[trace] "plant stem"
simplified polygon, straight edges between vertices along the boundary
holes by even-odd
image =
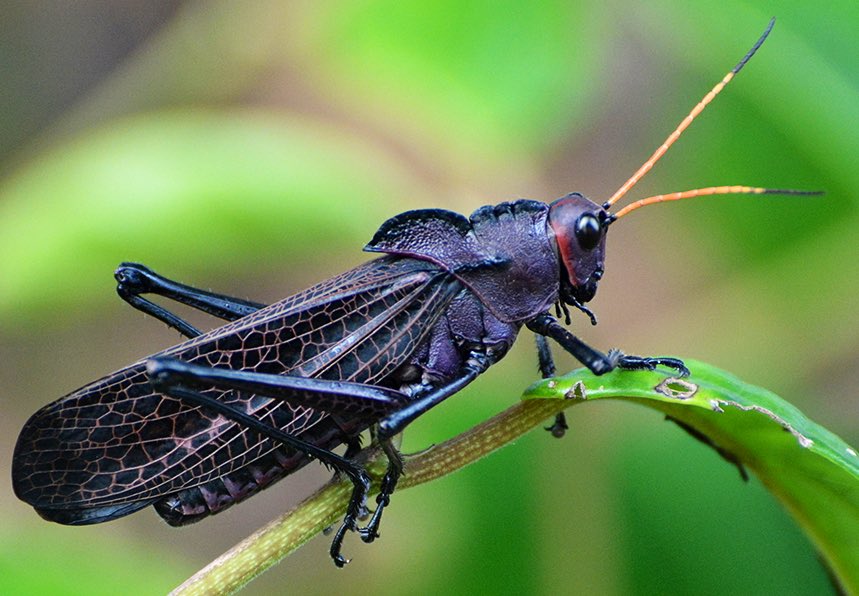
[[[266,525],[200,570],[171,593],[175,595],[210,594],[227,594],[234,593],[254,578],[290,554],[326,528],[338,522],[343,515],[351,490],[351,482],[339,478],[331,481],[293,509]],[[434,480],[462,468],[505,445],[579,400],[536,399],[520,402],[460,435],[417,454],[405,456],[404,474],[398,486],[400,490]],[[377,448],[370,447],[360,454],[366,459],[366,469],[374,481],[374,492],[386,468],[386,460]]]

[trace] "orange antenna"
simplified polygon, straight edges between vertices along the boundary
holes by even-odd
[[[604,203],[603,207],[607,209],[623,197],[653,166],[667,151],[689,125],[746,64],[752,57],[764,42],[774,26],[775,19],[773,16],[766,29],[753,46],[732,70],[708,93],[704,97],[668,137],[665,141],[641,167]]]
[[[774,189],[744,186],[716,186],[666,194],[657,195],[638,200],[628,205],[610,216],[610,221],[614,221],[639,208],[655,203],[679,200],[709,195],[732,194],[770,194],[793,195],[821,195],[823,191],[810,191],[787,189]]]

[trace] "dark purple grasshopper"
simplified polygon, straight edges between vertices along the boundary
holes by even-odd
[[[601,206],[574,192],[550,204],[526,200],[479,208],[470,217],[435,209],[406,212],[385,222],[364,250],[385,255],[270,306],[201,291],[166,279],[140,265],[126,263],[117,268],[118,294],[130,304],[179,330],[188,340],[87,385],[36,412],[23,428],[14,453],[13,480],[15,494],[48,520],[75,526],[109,521],[151,505],[172,526],[190,523],[234,505],[315,459],[346,475],[355,486],[343,521],[329,550],[338,567],[346,562],[340,551],[346,530],[354,530],[368,543],[377,537],[380,519],[400,476],[402,460],[390,440],[417,417],[467,385],[506,354],[523,325],[536,334],[541,372],[548,377],[555,371],[546,337],[551,338],[596,374],[621,369],[651,369],[660,364],[687,375],[683,362],[674,358],[647,358],[594,350],[565,329],[549,312],[553,305],[569,319],[568,305],[583,311],[596,321],[584,305],[593,298],[604,271],[605,237],[610,224],[630,211],[650,203],[708,194],[786,192],[750,187],[715,187],[642,199],[613,214],[608,209],[645,174],[686,126],[754,54],[772,28],[772,22],[751,50],[694,110],[661,147],[612,198]],[[358,527],[371,480],[354,459],[361,433],[370,428],[390,460],[375,512],[365,528]],[[141,297],[146,293],[161,295],[230,322],[204,334],[172,313]],[[559,436],[567,426],[561,414],[550,429]],[[343,443],[349,447],[342,457],[330,451]]]

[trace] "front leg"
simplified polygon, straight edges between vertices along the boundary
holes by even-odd
[[[546,312],[527,322],[527,327],[535,333],[552,338],[596,375],[601,375],[618,368],[629,370],[653,370],[659,365],[675,369],[681,377],[689,375],[689,370],[680,359],[669,357],[643,357],[627,355],[618,350],[610,350],[607,355],[589,346],[572,334],[553,317]]]

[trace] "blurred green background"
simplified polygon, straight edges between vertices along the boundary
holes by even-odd
[[[365,260],[360,249],[386,217],[416,207],[444,207],[468,214],[480,205],[523,197],[549,201],[574,189],[603,201],[636,169],[707,90],[744,54],[774,14],[779,21],[764,48],[632,194],[636,197],[723,183],[827,190],[826,197],[722,197],[648,208],[612,227],[606,277],[592,306],[602,320],[596,329],[577,316],[574,329],[597,348],[701,358],[776,392],[854,445],[859,437],[856,398],[859,363],[859,202],[859,6],[855,1],[687,2],[517,2],[356,0],[351,2],[91,2],[68,4],[2,3],[0,130],[0,437],[0,593],[157,594],[168,589],[325,481],[328,473],[314,465],[226,513],[185,529],[171,529],[151,509],[99,527],[69,528],[44,522],[12,494],[9,469],[15,437],[31,412],[78,386],[179,340],[177,334],[125,305],[114,295],[113,267],[131,259],[187,283],[269,303]],[[351,565],[339,572],[327,558],[328,538],[319,538],[251,585],[247,593],[365,591],[375,592],[814,594],[830,590],[812,546],[756,478],[743,485],[735,469],[648,409],[604,403],[571,411],[569,435],[560,442],[538,431],[458,474],[396,495],[375,545],[346,539]],[[409,427],[404,448],[414,451],[449,437],[511,404],[537,375],[532,340],[525,331],[512,354],[473,386]],[[559,355],[559,372],[577,366]],[[190,314],[200,326],[217,324]]]

